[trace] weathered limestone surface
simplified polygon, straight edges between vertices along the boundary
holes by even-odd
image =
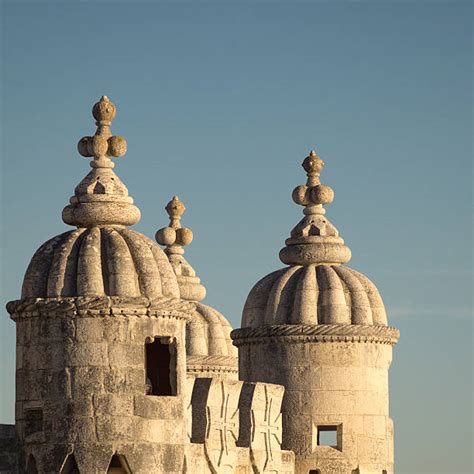
[[[111,134],[110,125],[117,109],[105,95],[92,107],[97,129],[93,136],[81,138],[77,148],[82,156],[92,157],[90,173],[80,182],[63,213],[63,221],[77,228],[48,240],[34,255],[25,275],[21,299],[6,306],[17,327],[15,426],[0,425],[0,473],[66,473],[99,474],[112,473],[221,474],[393,473],[393,426],[388,407],[388,371],[398,330],[388,327],[383,302],[375,286],[365,276],[342,265],[352,255],[321,206],[332,201],[334,192],[318,180],[323,161],[312,151],[303,163],[309,179],[293,191],[294,201],[305,206],[303,219],[292,231],[279,258],[289,266],[262,279],[249,294],[244,310],[241,329],[233,331],[223,314],[201,302],[207,291],[184,256],[184,247],[192,242],[193,231],[180,225],[185,206],[176,196],[165,206],[171,222],[155,234],[159,245],[127,227],[139,221],[141,214],[113,169],[112,158],[126,154],[126,139]],[[332,445],[321,443],[322,435],[330,430],[336,438]]]

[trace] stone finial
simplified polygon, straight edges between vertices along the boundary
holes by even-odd
[[[183,203],[177,196],[173,196],[172,200],[168,202],[165,208],[168,214],[170,221],[169,226],[159,229],[156,233],[155,238],[159,244],[165,246],[165,251],[176,275],[180,290],[181,298],[190,301],[200,301],[206,296],[206,289],[201,283],[194,270],[184,257],[184,251],[183,247],[189,245],[193,239],[193,234],[190,228],[181,227],[181,217],[184,213],[186,209]]]
[[[349,261],[351,256],[350,249],[345,245],[336,228],[325,216],[326,212],[322,205],[331,203],[334,198],[334,191],[328,186],[321,184],[320,179],[320,173],[324,166],[324,162],[313,149],[301,164],[307,173],[307,181],[305,185],[298,186],[293,190],[292,197],[295,203],[304,206],[303,212],[305,216],[291,232],[290,238],[285,241],[286,245],[280,252],[280,258],[283,263],[295,265],[322,264],[340,264]]]
[[[140,218],[140,210],[133,204],[133,200],[129,195],[126,187],[112,170],[114,164],[111,158],[123,156],[127,150],[126,140],[120,136],[113,136],[110,129],[110,125],[116,113],[116,107],[107,96],[103,96],[92,108],[92,114],[96,121],[97,130],[93,136],[86,136],[80,139],[77,147],[80,154],[85,157],[94,157],[90,164],[92,169],[75,189],[75,194],[70,200],[70,204],[63,209],[63,221],[68,224],[84,227],[111,225],[120,226],[136,224]]]

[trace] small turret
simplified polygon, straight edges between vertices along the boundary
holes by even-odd
[[[281,384],[286,388],[283,403],[283,449],[292,449],[296,455],[296,473],[321,472],[393,472],[393,424],[388,411],[388,370],[392,355],[392,347],[398,340],[398,330],[388,327],[383,302],[375,285],[364,275],[343,265],[352,256],[334,225],[326,218],[324,206],[333,200],[334,194],[331,188],[320,183],[320,173],[325,163],[313,150],[302,163],[308,178],[306,184],[294,188],[293,200],[304,207],[304,217],[293,230],[280,254],[280,258],[287,266],[268,275],[258,282],[249,293],[242,315],[242,328],[232,331],[231,336],[239,350],[239,377],[245,381]]]
[[[231,326],[225,317],[217,310],[200,302],[206,295],[206,289],[192,267],[184,257],[184,247],[190,244],[193,239],[193,233],[190,228],[181,227],[181,218],[186,209],[184,205],[176,195],[165,207],[170,219],[169,226],[156,231],[156,241],[166,247],[164,251],[167,255],[174,271],[178,282],[181,298],[195,303],[196,308],[186,326],[186,336],[187,370],[188,374],[197,377],[215,377],[229,379],[237,379],[237,351],[230,338]]]
[[[138,222],[140,214],[125,186],[114,172],[112,158],[125,154],[127,142],[121,137],[111,135],[110,125],[117,108],[105,95],[92,107],[97,129],[94,136],[81,139],[77,148],[83,156],[92,157],[91,170],[76,188],[70,203],[63,211],[63,221],[77,228],[46,241],[34,255],[25,276],[21,300],[11,302],[6,306],[17,326],[16,428],[23,455],[22,468],[31,473],[182,472],[185,446],[187,442],[185,324],[195,305],[181,299],[177,279],[166,255],[156,243],[128,227]]]

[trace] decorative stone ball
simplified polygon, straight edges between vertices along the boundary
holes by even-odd
[[[161,229],[160,229],[156,232],[155,237],[157,242],[162,245],[169,246],[173,245],[176,241],[177,236],[176,234],[176,230],[170,227],[166,227]]]
[[[109,146],[107,140],[103,137],[99,135],[94,135],[88,142],[88,148],[89,152],[92,156],[97,157],[103,156],[107,154]]]
[[[78,151],[82,156],[87,157],[91,157],[92,155],[89,151],[89,140],[91,140],[91,137],[82,137],[78,143],[77,147]]]
[[[334,198],[334,191],[329,186],[323,185],[318,185],[311,188],[311,201],[315,204],[327,204],[332,202]]]
[[[125,139],[121,136],[113,136],[108,139],[108,151],[111,156],[118,157],[122,156],[126,153],[127,149],[127,143]]]
[[[176,230],[176,243],[183,246],[189,245],[192,242],[193,238],[193,233],[191,229],[187,228],[180,228]]]
[[[115,116],[116,112],[116,108],[114,104],[104,95],[100,100],[100,101],[94,104],[92,111],[93,116],[98,122],[103,121],[112,121]]]
[[[309,196],[309,190],[307,186],[305,185],[301,185],[296,187],[293,191],[292,196],[293,201],[297,204],[302,205],[307,205],[310,203]]]
[[[302,165],[303,167],[307,173],[320,173],[320,172],[324,166],[324,161],[317,155],[313,152],[314,153],[310,153],[310,155],[305,158]]]

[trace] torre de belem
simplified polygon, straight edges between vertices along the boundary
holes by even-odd
[[[156,242],[130,228],[140,220],[140,214],[121,179],[115,174],[113,158],[124,155],[127,147],[124,137],[112,135],[110,127],[117,108],[105,95],[91,109],[97,125],[96,134],[80,139],[77,149],[82,156],[91,157],[89,174],[78,184],[61,216],[73,229],[48,240],[35,252],[26,271],[20,299],[7,303],[7,309],[16,326],[16,386],[15,425],[0,425],[0,473],[147,473],[326,474],[333,473],[386,474],[394,472],[393,423],[389,415],[388,372],[399,331],[388,326],[383,302],[375,285],[364,275],[346,266],[352,254],[327,216],[324,205],[333,202],[333,190],[319,181],[324,161],[313,151],[302,162],[308,181],[294,189],[292,199],[303,208],[303,215],[278,255],[285,266],[258,281],[248,295],[243,310],[241,328],[233,330],[225,317],[217,310],[202,303],[207,291],[184,255],[184,247],[193,241],[193,232],[180,223],[186,207],[175,195],[166,207],[170,224],[156,232]]]

